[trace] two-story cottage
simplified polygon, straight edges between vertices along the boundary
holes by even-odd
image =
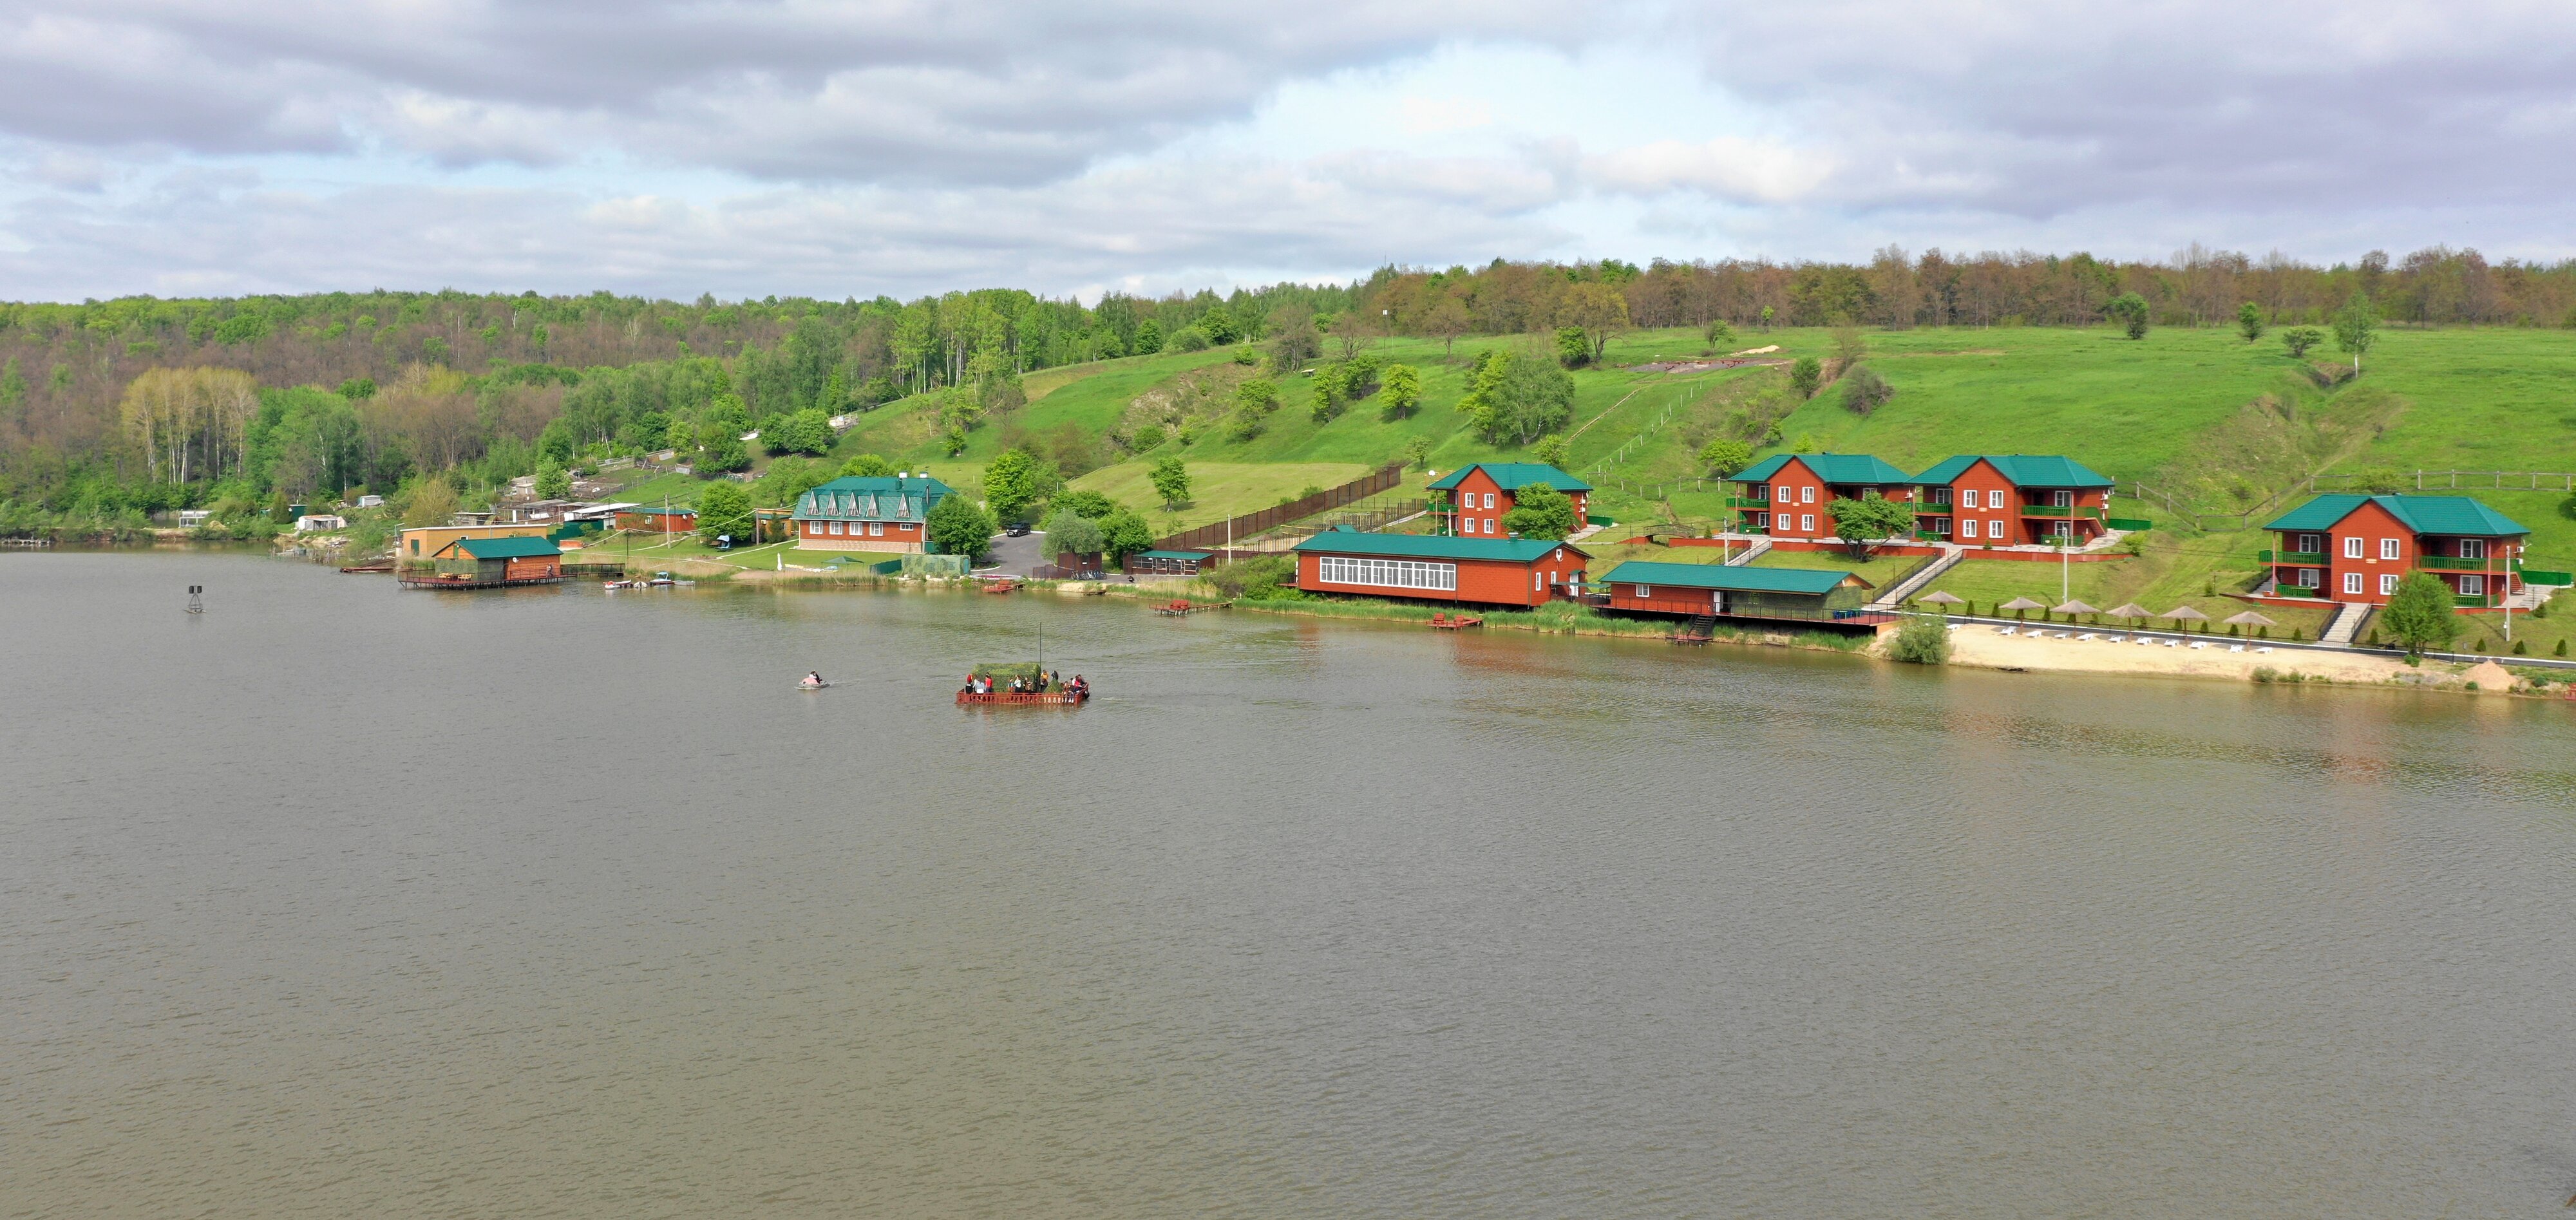
[[[1777,541],[1834,540],[1834,528],[1828,505],[1836,498],[1862,499],[1873,492],[1889,499],[1902,499],[1912,480],[1903,471],[1874,456],[1842,454],[1790,454],[1774,456],[1737,473],[1729,480],[1739,485],[1739,492],[1727,502],[1736,514],[1736,528],[1742,532],[1765,533]]]
[[[844,477],[821,484],[800,497],[793,518],[800,549],[927,553],[926,520],[930,511],[955,490],[926,475]]]
[[[1450,532],[1461,536],[1500,537],[1508,532],[1500,524],[1503,515],[1514,509],[1519,491],[1541,482],[1568,496],[1579,524],[1586,514],[1591,486],[1552,465],[1541,463],[1474,463],[1429,483],[1429,491],[1446,494],[1445,500],[1436,500],[1432,511],[1443,518]]]
[[[2463,607],[2491,607],[2520,589],[2520,557],[2528,530],[2469,496],[2322,494],[2262,527],[2279,535],[2278,549],[2260,553],[2276,579],[2276,595],[2375,605],[2386,604],[2405,572],[2427,569],[2443,580]]]
[[[2062,536],[2080,547],[2100,536],[2106,527],[2112,480],[2069,458],[2052,455],[1957,455],[1913,477],[1918,532],[1934,539],[1977,545],[2057,545]]]

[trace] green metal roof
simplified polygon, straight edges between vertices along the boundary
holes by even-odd
[[[1770,592],[1824,595],[1854,576],[1852,572],[1826,569],[1776,568],[1642,561],[1625,561],[1598,579],[1605,584],[1625,583],[1746,592]]]
[[[1872,455],[1808,453],[1776,455],[1730,476],[1732,481],[1743,483],[1767,482],[1790,461],[1800,462],[1827,484],[1850,485],[1908,485],[1915,481],[1898,468]]]
[[[1552,465],[1543,463],[1480,463],[1463,467],[1429,484],[1429,490],[1454,490],[1471,470],[1483,469],[1503,491],[1516,491],[1525,486],[1543,482],[1560,491],[1592,491],[1592,486]]]
[[[1566,542],[1549,540],[1375,533],[1341,530],[1320,532],[1292,548],[1300,553],[1328,553],[1422,559],[1534,562],[1562,545],[1584,555],[1580,548]]]
[[[695,510],[690,508],[635,508],[618,510],[622,513],[640,516],[696,516]]]
[[[1148,550],[1137,553],[1143,557],[1178,560],[1206,560],[1214,557],[1212,552],[1171,550]]]
[[[2056,488],[2081,487],[2113,487],[2114,481],[2071,459],[2055,455],[1990,455],[1965,454],[1954,456],[1908,480],[1919,485],[1946,485],[1952,483],[1981,459],[1992,465],[2016,486]]]
[[[2393,495],[2366,495],[2355,493],[2322,494],[2261,528],[2276,531],[2326,531],[2366,502],[2375,502],[2418,534],[2486,536],[2525,536],[2531,531],[2473,498],[2461,496]]]
[[[920,521],[940,501],[955,493],[955,489],[928,475],[908,476],[847,476],[819,484],[800,497],[794,516],[799,519],[829,518],[892,521]]]
[[[560,549],[553,540],[537,536],[510,536],[506,537],[459,539],[455,545],[460,550],[478,560],[534,557],[560,555]]]

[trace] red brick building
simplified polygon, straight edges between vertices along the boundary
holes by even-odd
[[[617,529],[653,532],[686,533],[695,531],[697,514],[694,509],[629,507],[618,510],[613,521]]]
[[[840,478],[821,484],[801,496],[792,519],[799,549],[927,553],[926,518],[930,510],[955,491],[927,474]]]
[[[1834,526],[1828,506],[1836,498],[1862,499],[1873,492],[1889,499],[1904,499],[1912,481],[1904,472],[1875,456],[1840,454],[1793,454],[1774,456],[1735,474],[1730,481],[1738,484],[1738,493],[1729,499],[1737,532],[1764,533],[1778,540],[1834,540]]]
[[[1543,483],[1568,496],[1579,525],[1587,513],[1590,485],[1552,465],[1540,463],[1474,463],[1429,483],[1428,490],[1435,493],[1433,512],[1442,517],[1450,533],[1472,537],[1503,537],[1508,531],[1500,524],[1502,516],[1515,508],[1518,494],[1523,488]]]
[[[1320,533],[1297,545],[1298,587],[1309,592],[1365,594],[1416,600],[1533,607],[1580,588],[1588,556],[1572,544],[1548,540],[1370,533],[1339,529]]]
[[[1863,608],[1870,584],[1852,572],[1834,570],[1629,561],[1613,567],[1598,588],[1609,595],[1609,608],[1634,613],[1868,623],[1884,616],[1867,616]]]
[[[1918,536],[1970,545],[2060,545],[2052,539],[2070,536],[2079,548],[2101,535],[2107,527],[2111,479],[2062,456],[2002,455],[1957,455],[1913,477]]]
[[[2450,587],[2459,605],[2472,608],[2492,607],[2522,588],[2521,557],[2528,530],[2472,498],[2463,496],[2345,494],[2320,495],[2263,527],[2278,534],[2279,547],[2259,555],[2275,578],[2275,595],[2374,605],[2386,605],[2402,575],[2415,570],[2431,571]]]

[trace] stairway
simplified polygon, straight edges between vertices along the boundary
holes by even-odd
[[[1743,566],[1771,548],[1771,541],[1766,537],[1755,540],[1742,552],[1724,560],[1724,566]]]
[[[1704,614],[1693,617],[1676,630],[1671,638],[1674,642],[1691,643],[1705,643],[1713,638],[1716,619],[1714,615]]]
[[[1947,547],[1940,557],[1914,574],[1888,589],[1867,606],[1874,610],[1898,610],[1907,599],[1942,574],[1962,561],[1965,554],[1964,548]]]
[[[2352,643],[2364,620],[2368,617],[2371,607],[2358,603],[2339,603],[2335,616],[2320,633],[2319,640],[2325,643],[2348,645]]]

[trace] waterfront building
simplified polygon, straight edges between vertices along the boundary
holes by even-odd
[[[2277,534],[2277,548],[2259,553],[2274,579],[2274,595],[2384,606],[2405,572],[2430,570],[2447,585],[2463,608],[2495,607],[2522,589],[2521,559],[2528,530],[2470,496],[2337,494],[2319,495],[2262,527]]]
[[[650,532],[684,533],[695,531],[697,514],[693,508],[652,508],[631,506],[620,508],[615,515],[615,526],[620,529]]]
[[[2112,480],[2069,458],[2052,455],[1957,455],[1913,477],[1918,539],[1987,546],[2056,545],[2062,536],[2081,548],[2107,529]]]
[[[1836,570],[1630,561],[1614,566],[1598,585],[1613,610],[1694,617],[1702,615],[1825,622],[1867,623],[1875,620],[1863,610],[1871,584],[1853,572]]]
[[[1846,454],[1787,454],[1766,459],[1730,477],[1739,491],[1726,502],[1735,515],[1734,528],[1739,532],[1767,534],[1775,540],[1793,541],[1834,540],[1834,526],[1828,505],[1836,498],[1861,499],[1872,493],[1901,500],[1912,484],[1909,475],[1875,456]]]
[[[1590,485],[1548,463],[1474,463],[1430,482],[1427,489],[1435,494],[1432,509],[1450,532],[1464,536],[1500,538],[1508,532],[1500,524],[1502,516],[1514,508],[1520,490],[1542,482],[1569,497],[1579,526],[1587,513]]]
[[[396,548],[397,562],[408,564],[426,564],[456,541],[463,538],[545,537],[550,527],[539,523],[498,525],[481,523],[406,528],[401,531]]]
[[[1370,533],[1340,528],[1319,533],[1297,545],[1297,587],[1310,592],[1367,594],[1415,600],[1532,607],[1580,588],[1588,555],[1570,543],[1540,539]]]
[[[1215,563],[1216,558],[1213,552],[1182,550],[1148,550],[1128,555],[1124,562],[1124,570],[1133,574],[1195,575]]]
[[[931,510],[955,490],[926,475],[843,477],[820,485],[801,496],[792,517],[800,549],[927,553],[926,518]]]
[[[465,537],[452,540],[433,556],[435,576],[440,580],[477,585],[490,585],[549,582],[561,579],[560,551],[556,543],[542,536],[519,535],[499,537]]]

